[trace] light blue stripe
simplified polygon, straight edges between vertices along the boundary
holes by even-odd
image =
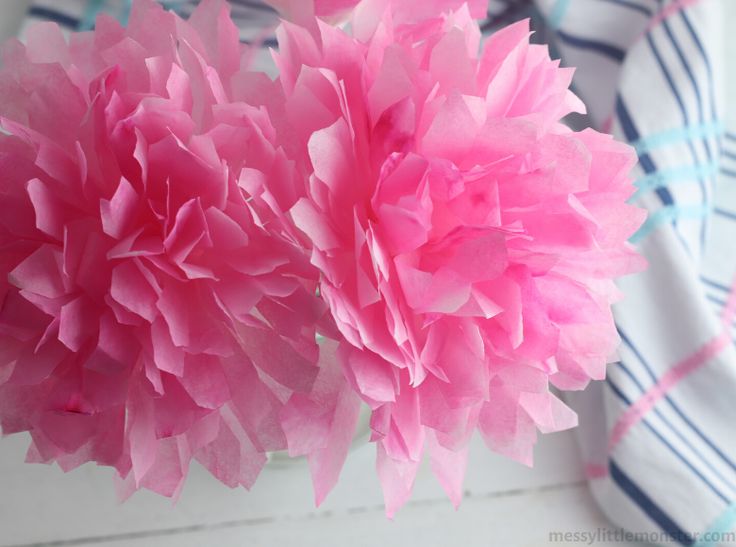
[[[88,0],[80,23],[79,30],[91,30],[94,26],[97,15],[104,9],[107,0]]]
[[[122,14],[120,18],[120,21],[122,25],[127,27],[129,20],[130,15],[132,8],[132,0],[125,0],[125,2]]]
[[[670,184],[680,182],[697,182],[700,178],[713,176],[719,171],[719,166],[716,162],[700,165],[691,165],[659,170],[659,171],[649,174],[635,181],[638,190],[632,199],[639,197],[643,193],[659,188],[667,187]]]
[[[649,216],[643,226],[629,239],[633,243],[638,243],[663,224],[668,224],[677,219],[695,219],[702,218],[708,215],[710,211],[709,207],[704,205],[686,206],[680,206],[673,205],[663,207],[651,214]]]
[[[693,544],[693,547],[717,547],[725,537],[725,534],[736,528],[736,501],[728,507],[700,537],[704,538]]]
[[[551,28],[556,29],[560,27],[561,23],[565,16],[569,8],[571,0],[557,0],[553,7],[548,17],[548,23]]]
[[[646,39],[668,85],[679,107],[684,123],[679,129],[684,129],[692,134],[692,127],[704,127],[705,122],[701,118],[699,126],[692,126],[687,108],[678,84],[680,79],[676,77],[668,66],[663,56],[657,47],[651,33],[646,33]],[[699,164],[700,161],[693,142],[701,139],[697,137],[693,136],[685,141],[692,157],[693,164]],[[707,187],[701,179],[699,183],[703,198],[702,201],[706,203],[711,201]],[[688,67],[682,55],[678,45],[673,36],[670,36],[670,41],[682,60],[687,72]],[[701,248],[705,246],[706,232],[706,224],[703,223],[700,230],[700,238]],[[701,134],[703,131],[696,131],[696,134]],[[663,26],[667,21],[663,21]]]
[[[652,150],[680,142],[696,140],[719,136],[724,131],[723,124],[719,121],[702,124],[690,125],[664,131],[645,136],[636,141],[631,143],[634,147],[639,155],[646,154]]]

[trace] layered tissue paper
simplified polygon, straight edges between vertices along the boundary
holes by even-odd
[[[363,404],[371,408],[371,441],[377,445],[377,467],[389,517],[409,498],[418,466],[427,452],[434,473],[455,505],[459,504],[469,439],[477,428],[491,449],[530,465],[536,434],[574,427],[577,418],[548,388],[579,389],[601,377],[618,341],[609,306],[620,296],[612,280],[644,266],[627,242],[645,215],[625,202],[634,190],[628,175],[636,156],[630,148],[594,131],[572,132],[559,120],[584,106],[568,89],[573,72],[550,60],[546,47],[530,44],[528,22],[519,22],[482,41],[477,19],[485,16],[485,2],[384,0],[316,2],[272,0],[285,18],[277,30],[276,81],[251,70],[225,1],[204,0],[187,22],[149,0],[135,1],[127,29],[102,14],[93,30],[64,38],[56,25],[43,23],[29,30],[26,46],[14,40],[4,46],[0,88],[0,423],[4,434],[30,431],[29,462],[57,462],[65,471],[90,460],[116,469],[123,498],[139,487],[176,497],[194,458],[226,485],[251,487],[272,450],[308,458],[318,504],[336,483]]]

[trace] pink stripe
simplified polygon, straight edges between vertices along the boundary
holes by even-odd
[[[614,121],[614,118],[612,114],[611,114],[603,121],[600,128],[603,133],[611,134],[612,132],[613,125]]]
[[[699,0],[675,0],[675,1],[667,5],[655,15],[649,22],[646,33],[650,32],[652,29],[671,16],[682,10],[701,1]]]
[[[598,479],[606,477],[609,474],[607,465],[589,463],[585,465],[584,471],[586,478],[591,480]]]
[[[639,422],[647,412],[651,410],[656,403],[680,381],[717,355],[725,348],[731,344],[731,338],[729,332],[725,331],[702,346],[698,351],[674,366],[663,375],[659,382],[648,390],[633,404],[623,413],[613,428],[608,446],[609,454],[613,450],[631,428]]]
[[[736,279],[734,279],[732,287],[726,305],[723,310],[721,319],[724,329],[729,330],[733,322],[736,311]]]
[[[630,429],[640,421],[648,411],[675,386],[684,378],[718,355],[722,351],[732,343],[730,330],[736,311],[736,275],[734,278],[726,305],[722,313],[722,321],[723,331],[699,348],[696,352],[672,367],[660,378],[659,382],[648,390],[620,416],[611,433],[608,448],[610,454]]]

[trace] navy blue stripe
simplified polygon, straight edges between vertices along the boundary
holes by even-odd
[[[62,26],[73,30],[77,30],[80,24],[80,20],[63,13],[39,6],[33,6],[29,11],[30,15],[36,18],[55,22]],[[278,44],[276,38],[269,38],[262,41],[260,45],[265,48],[278,48]],[[180,15],[187,15],[187,11],[182,4],[171,5],[166,8],[178,13]],[[235,0],[244,5],[249,5],[250,8],[259,5],[255,3],[248,4],[241,0]],[[269,6],[260,6],[265,10],[273,11]],[[252,44],[247,40],[239,40],[245,44]]]
[[[599,1],[611,3],[623,7],[628,8],[632,10],[637,11],[650,18],[654,14],[651,10],[645,7],[630,0],[599,0]]]
[[[675,35],[672,31],[670,23],[666,19],[662,21],[662,25],[691,83],[696,99],[699,119],[701,126],[705,125],[706,119],[701,91],[691,67]],[[701,190],[704,204],[709,206],[712,202],[712,188],[706,177],[700,176],[698,180]],[[702,141],[709,165],[713,163],[713,152],[708,137],[704,135]],[[688,140],[688,146],[695,162],[699,165],[699,159],[693,142]],[[704,246],[707,235],[706,233],[708,225],[707,221],[701,224],[701,245]],[[712,117],[712,121],[716,121],[715,107],[711,101]],[[683,115],[686,116],[686,110],[684,104],[680,103],[683,110]],[[693,34],[693,40],[697,40],[697,36]]]
[[[736,178],[736,171],[729,169],[725,168],[721,168],[720,172],[725,175],[729,177],[733,177]]]
[[[653,412],[683,444],[689,448],[692,452],[702,463],[706,467],[720,480],[729,487],[732,493],[736,492],[736,486],[732,480],[724,476],[702,452],[680,431],[655,405]],[[623,362],[618,362],[618,368],[624,372],[637,386],[642,394],[646,391],[645,387],[639,381],[629,368],[627,368]],[[692,428],[703,440],[718,452],[717,448],[714,447],[710,441],[708,441],[698,429],[692,426]]]
[[[623,101],[622,97],[618,95],[616,101],[616,113],[627,141],[634,142],[640,139],[640,134],[635,125]],[[639,163],[647,174],[652,174],[657,170],[653,160],[648,153],[639,154]],[[661,187],[654,190],[664,205],[673,205],[674,201],[668,188]]]
[[[702,441],[708,445],[722,460],[733,469],[736,470],[736,463],[727,456],[710,438],[705,435],[672,398],[669,394],[664,394],[665,400],[678,415]],[[619,326],[618,331],[619,335],[624,343],[631,349],[637,359],[642,365],[654,383],[658,382],[658,377],[648,362]]]
[[[612,458],[609,463],[609,470],[612,481],[617,485],[666,533],[675,541],[686,546],[693,545],[694,541],[692,537],[679,527],[672,518],[663,511],[620,467]]]
[[[39,6],[32,6],[28,12],[30,16],[46,20],[55,22],[64,27],[77,30],[80,22],[79,19],[73,17],[66,14],[54,10]]]
[[[692,39],[700,53],[705,65],[708,76],[709,90],[709,97],[711,105],[711,115],[714,120],[718,120],[718,114],[716,109],[715,88],[712,66],[708,55],[685,10],[680,10],[679,14],[683,22],[687,28],[690,34]]]
[[[718,497],[725,503],[729,505],[733,501],[727,496],[706,477],[665,438],[650,422],[646,417],[642,417],[641,423],[651,432],[669,449],[671,453],[695,475]],[[631,406],[631,402],[625,395],[619,387],[615,385],[612,379],[608,376],[606,383],[611,389],[627,406]]]
[[[689,448],[696,457],[720,480],[729,487],[732,493],[736,492],[734,482],[730,479],[724,476],[702,452],[680,431],[674,425],[657,407],[653,407],[653,412],[683,444]],[[645,389],[632,372],[620,361],[619,367],[638,387],[643,394]],[[707,444],[712,445],[696,428],[693,428]]]
[[[721,307],[725,307],[726,303],[726,301],[718,298],[712,295],[709,294],[705,296],[707,299]]]
[[[680,108],[684,124],[689,127],[690,122],[686,107],[671,74],[659,52],[653,40],[651,33],[647,33],[646,38],[652,52]],[[707,191],[703,179],[699,178],[699,184],[703,198],[703,204],[708,204],[709,200]],[[695,165],[700,163],[692,141],[688,139],[687,143],[689,148]],[[701,226],[700,235],[701,248],[705,247],[706,232],[706,222],[702,222]]]
[[[262,48],[269,48],[278,49],[278,42],[276,38],[269,38],[260,42],[259,46]],[[240,42],[244,44],[252,45],[252,41],[241,39]]]
[[[686,107],[682,98],[676,86],[671,74],[666,65],[660,53],[653,40],[651,33],[647,33],[646,38],[647,42],[658,64],[667,83],[679,106],[683,119],[684,125],[689,126],[690,122]],[[697,157],[694,158],[697,165]]]
[[[235,21],[253,21],[253,10],[261,13],[265,12],[273,15],[274,24],[277,20],[277,11],[269,5],[261,3],[256,0],[228,0],[231,5],[231,18]],[[167,1],[159,0],[166,9],[175,12],[179,15],[188,17],[196,8],[201,0],[188,0],[185,2]],[[257,15],[259,22],[263,16]]]
[[[481,31],[484,33],[492,29],[497,29],[527,17],[532,17],[532,30],[535,30],[535,13],[534,15],[535,7],[526,1],[506,1],[500,11],[493,13],[490,12],[490,2],[488,12],[489,18],[481,24]]]
[[[623,98],[619,93],[616,98],[616,103],[615,107],[616,115],[626,138],[631,143],[640,140],[641,136],[627,108],[624,103]],[[639,163],[647,174],[655,173],[657,170],[655,163],[649,153],[642,153],[638,155]],[[654,190],[660,200],[665,206],[670,205],[674,205],[674,200],[668,188],[664,187],[659,187]],[[675,229],[675,233],[687,254],[692,256],[692,253],[687,243],[679,232]],[[672,220],[673,226],[677,227],[677,217]]]
[[[706,284],[712,287],[720,290],[727,293],[730,293],[730,288],[724,285],[707,278],[701,275],[700,280]]]
[[[560,30],[556,30],[556,35],[566,44],[573,47],[594,51],[610,58],[620,63],[625,58],[626,52],[618,47],[602,42],[578,37],[571,35]]]
[[[735,160],[736,160],[736,153],[729,151],[725,150],[722,150],[722,155],[730,159]]]
[[[189,17],[196,7],[198,0],[188,0],[185,2],[179,2],[172,0],[158,0],[164,9],[175,13],[179,16],[185,18]]]
[[[272,7],[256,0],[228,0],[232,4],[242,6],[260,11],[264,11],[274,13],[275,11]]]
[[[687,60],[680,45],[671,28],[672,27],[666,19],[662,23],[663,27],[675,49],[676,53],[684,68],[692,85],[696,97],[700,124],[705,125],[705,117],[703,105],[703,101],[700,89],[690,65]],[[703,142],[709,162],[712,163],[713,157],[709,141],[707,137],[703,137]],[[712,121],[716,121],[714,114]]]
[[[728,218],[728,219],[736,221],[736,213],[719,208],[714,208],[713,211],[715,214]]]

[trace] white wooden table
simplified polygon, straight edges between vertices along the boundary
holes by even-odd
[[[56,467],[22,463],[27,442],[25,434],[0,439],[0,546],[34,545],[163,546],[352,546],[534,546],[548,545],[551,532],[586,531],[612,527],[598,510],[583,479],[573,434],[568,432],[544,437],[537,448],[535,469],[529,469],[489,452],[478,439],[473,442],[466,482],[465,500],[456,512],[426,467],[418,475],[412,501],[399,512],[393,522],[386,520],[374,467],[374,446],[364,444],[351,452],[339,484],[319,510],[314,508],[311,485],[305,460],[285,465],[275,462],[268,465],[252,491],[226,489],[195,463],[178,504],[149,492],[139,492],[121,506],[116,501],[112,484],[112,470],[87,465],[66,475]]]

